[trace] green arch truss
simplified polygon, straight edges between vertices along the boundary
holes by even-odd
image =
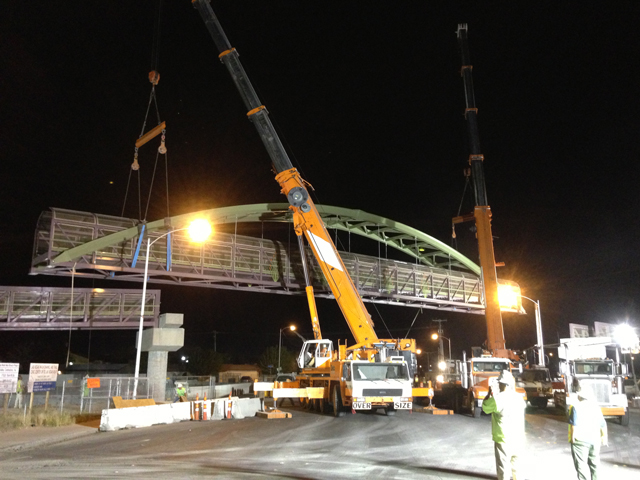
[[[453,268],[480,276],[480,267],[468,258],[449,246],[429,235],[399,222],[363,211],[326,205],[316,205],[327,228],[340,230],[379,242],[404,253],[425,265],[441,268]],[[151,222],[145,224],[146,233],[166,231],[171,228],[181,228],[195,218],[206,218],[213,224],[259,222],[291,222],[292,214],[287,203],[268,203],[216,208],[167,218]],[[87,216],[94,215],[95,221],[88,222],[95,224],[120,224],[121,230],[101,236],[94,231],[90,240],[86,238],[82,244],[74,245],[63,251],[37,252],[32,266],[37,267],[46,264],[50,267],[69,262],[103,249],[139,237],[142,225],[134,220],[81,212]],[[53,214],[64,214],[65,210],[59,209],[52,209]]]

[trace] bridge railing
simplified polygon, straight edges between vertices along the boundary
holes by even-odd
[[[258,238],[220,232],[202,245],[191,244],[184,232],[176,232],[153,244],[149,254],[149,278],[151,282],[190,284],[214,288],[257,289],[297,294],[304,292],[304,277],[297,247],[292,250],[281,242],[265,238]],[[411,305],[433,308],[483,312],[480,280],[476,275],[462,271],[345,252],[341,252],[344,263],[365,301]],[[69,275],[71,266],[83,271],[83,276],[105,278],[105,274],[117,280],[142,281],[146,250],[146,240],[134,266],[137,237],[117,244],[104,247],[71,263],[56,264],[53,268],[47,268],[49,259],[70,248],[79,246],[108,234],[130,228],[136,223],[132,220],[56,209],[42,213],[38,226],[32,269],[32,273]],[[332,297],[313,254],[306,252],[312,269],[312,283],[319,297]],[[167,259],[167,247],[170,241],[171,259]],[[152,239],[162,233],[151,232],[148,236]]]

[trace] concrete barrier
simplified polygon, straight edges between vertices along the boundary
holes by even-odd
[[[192,402],[178,403],[104,410],[101,417],[100,430],[104,432],[130,428],[138,428],[162,424],[167,424],[191,420]],[[238,419],[255,416],[262,406],[259,398],[249,398],[243,399],[231,397],[231,418]],[[206,400],[206,406],[208,414],[208,420],[221,420],[226,418],[227,405],[229,399]]]

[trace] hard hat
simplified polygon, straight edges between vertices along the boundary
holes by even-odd
[[[179,383],[176,385],[178,388],[182,388],[183,387],[181,383]]]
[[[503,370],[500,374],[498,378],[498,383],[500,383],[505,384],[509,386],[513,386],[515,384],[515,380],[511,372],[506,370]]]

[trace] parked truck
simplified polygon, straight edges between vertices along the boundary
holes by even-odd
[[[524,389],[526,393],[526,397],[531,406],[542,409],[547,407],[549,401],[554,399],[554,394],[552,381],[549,369],[543,366],[536,365],[523,369],[517,380],[516,385]]]
[[[580,380],[581,390],[587,392],[592,399],[599,404],[604,416],[608,418],[616,418],[621,425],[627,426],[629,422],[628,400],[623,390],[623,380],[627,372],[626,364],[620,363],[619,347],[608,337],[589,337],[587,338],[573,338],[561,339],[558,349],[559,365],[559,370],[564,380],[564,390],[556,391],[554,397],[556,406],[568,410],[577,400],[577,394],[572,387],[574,379]],[[612,352],[613,358],[608,357],[607,351]]]
[[[445,362],[445,370],[436,379],[434,386],[434,396],[433,401],[436,406],[445,406],[457,412],[466,411],[472,413],[474,417],[479,417],[482,412],[482,404],[490,386],[494,388],[498,377],[503,370],[511,371],[515,375],[519,375],[521,371],[521,365],[506,358],[495,357],[486,352],[483,354],[481,349],[475,348],[477,356],[467,359],[464,351],[462,360],[452,360]],[[518,385],[515,390],[526,399],[525,390]]]

